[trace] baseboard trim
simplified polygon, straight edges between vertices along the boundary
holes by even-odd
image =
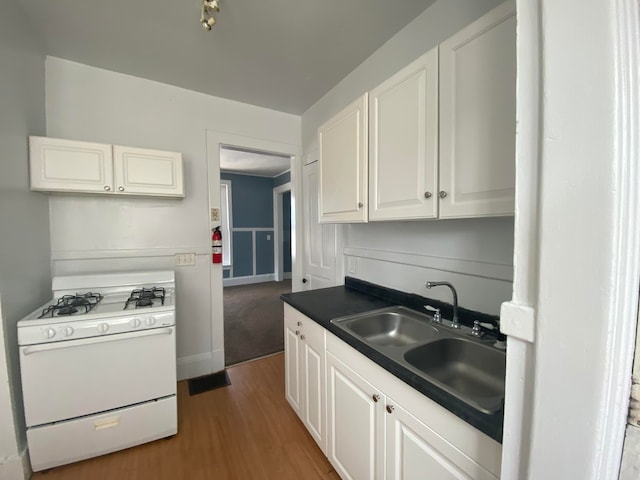
[[[206,352],[206,353],[183,357],[177,359],[177,377],[178,381],[205,375],[212,373],[212,352]]]
[[[18,455],[5,458],[0,460],[0,479],[15,480],[23,479],[24,480],[28,480],[31,478],[32,472],[28,456],[28,451],[26,448]]]
[[[223,279],[223,287],[231,286],[235,286],[252,284],[268,282],[275,281],[275,274],[265,274],[261,275],[247,276],[231,278]]]

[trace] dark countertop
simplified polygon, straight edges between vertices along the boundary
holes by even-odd
[[[338,337],[395,376],[498,442],[502,442],[504,408],[494,414],[485,414],[474,409],[430,382],[390,359],[373,348],[330,323],[331,319],[397,305],[401,305],[419,310],[426,302],[442,310],[445,317],[452,306],[438,301],[381,287],[370,283],[346,277],[345,285],[341,286],[281,295],[281,299]],[[459,314],[461,323],[471,324],[472,318],[479,318],[483,321],[492,322],[498,318],[460,308]]]

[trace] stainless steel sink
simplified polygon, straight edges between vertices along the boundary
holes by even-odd
[[[429,317],[420,314],[404,307],[392,307],[387,309],[331,320],[334,324],[347,331],[360,337],[369,343],[380,346],[401,346],[410,345],[430,339],[438,334],[438,330],[428,323]]]
[[[492,346],[493,342],[490,338],[484,340],[470,335],[471,331],[468,327],[453,329],[445,323],[434,323],[429,316],[404,307],[398,306],[334,319],[331,323],[407,369],[470,406],[484,413],[493,413],[501,408],[504,396],[504,385],[506,358],[505,352]]]
[[[455,396],[466,402],[487,413],[499,409],[504,397],[504,385],[506,358],[504,352],[468,339],[460,338],[443,338],[408,350],[404,355],[404,359],[407,363],[427,376]]]

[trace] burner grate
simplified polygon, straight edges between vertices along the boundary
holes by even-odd
[[[59,299],[56,304],[53,304],[44,309],[38,319],[51,318],[59,316],[69,316],[78,313],[87,313],[91,310],[102,300],[103,296],[98,293],[88,292],[83,294],[65,295]]]
[[[131,292],[130,297],[126,300],[124,308],[125,310],[130,307],[138,308],[143,307],[153,307],[155,302],[160,302],[161,305],[164,305],[165,297],[166,293],[164,288],[158,287],[147,288],[135,289]]]

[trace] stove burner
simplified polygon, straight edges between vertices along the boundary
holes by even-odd
[[[164,305],[165,295],[165,289],[160,287],[152,287],[150,288],[134,289],[125,303],[124,310],[132,306],[135,308],[144,307],[153,307],[156,302],[160,302],[160,305]]]
[[[70,315],[74,313],[78,312],[78,309],[73,306],[67,306],[60,308],[57,312],[58,316],[66,315]]]
[[[59,299],[56,304],[52,304],[42,311],[42,313],[38,318],[43,318],[48,317],[52,318],[58,316],[68,316],[79,312],[80,314],[87,313],[95,307],[103,298],[101,294],[97,293],[88,292],[83,294],[69,295],[65,295]]]

